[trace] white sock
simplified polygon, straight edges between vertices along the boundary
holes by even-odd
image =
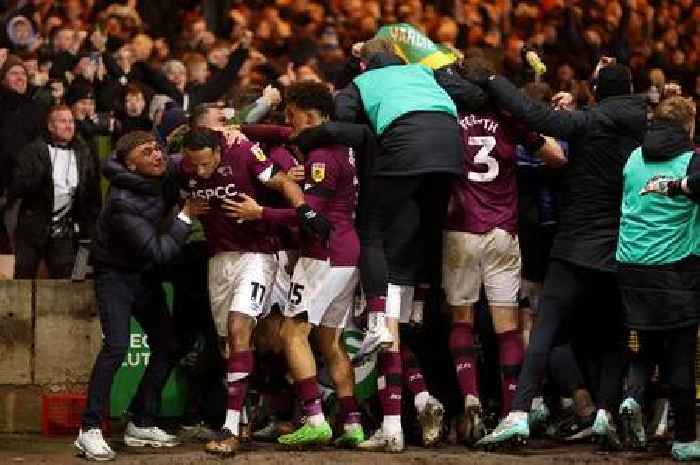
[[[430,394],[426,391],[423,391],[415,395],[414,400],[414,405],[416,409],[420,413],[425,409],[426,405],[430,398]]]
[[[385,415],[383,418],[382,430],[385,435],[389,435],[399,433],[402,431],[401,422],[401,415]]]
[[[343,427],[345,432],[349,432],[353,430],[359,426],[361,426],[360,423],[355,422],[353,423],[344,423]]]
[[[310,426],[314,426],[316,427],[322,425],[325,421],[325,417],[323,413],[321,411],[321,413],[313,415],[307,417],[306,423],[310,425]]]
[[[229,429],[234,436],[239,436],[239,427],[241,412],[238,410],[227,409],[226,419],[223,428]]]
[[[544,400],[543,397],[536,397],[532,399],[531,406],[531,410],[535,410],[539,408],[544,404]]]

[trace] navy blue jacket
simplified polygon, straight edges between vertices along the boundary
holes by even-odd
[[[106,200],[98,221],[92,256],[96,269],[109,268],[124,271],[140,272],[164,266],[178,255],[190,232],[192,227],[176,217],[179,189],[174,165],[170,162],[166,174],[161,178],[148,178],[129,171],[112,156],[105,165],[103,172],[110,184]]]

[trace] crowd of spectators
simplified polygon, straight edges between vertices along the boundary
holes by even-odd
[[[700,96],[700,7],[691,0],[613,0],[482,1],[468,0],[316,0],[211,0],[197,1],[23,0],[2,2],[3,20],[0,37],[0,182],[6,224],[14,231],[11,185],[22,149],[39,137],[45,137],[47,109],[60,103],[72,108],[76,137],[87,143],[96,163],[98,155],[97,136],[115,137],[135,129],[154,130],[162,141],[185,122],[189,112],[207,113],[203,103],[218,103],[223,110],[215,117],[229,121],[281,120],[281,113],[268,111],[280,101],[279,90],[295,80],[314,79],[325,81],[339,88],[348,82],[347,61],[354,43],[371,38],[384,23],[408,22],[458,54],[478,46],[499,65],[501,73],[522,85],[527,78],[520,49],[526,45],[538,51],[549,68],[543,79],[553,92],[570,91],[580,105],[593,103],[588,78],[601,54],[631,66],[636,92],[647,92],[653,103],[668,85],[679,85],[688,95]],[[2,249],[11,250],[10,233],[2,233]],[[180,111],[165,111],[177,105]]]

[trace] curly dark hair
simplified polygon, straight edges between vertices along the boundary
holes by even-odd
[[[325,84],[314,81],[300,81],[292,84],[286,90],[285,98],[288,105],[292,104],[303,110],[316,110],[322,115],[331,118],[334,116],[335,106],[333,96],[328,86]]]
[[[220,136],[216,131],[203,127],[198,127],[191,130],[184,135],[182,142],[183,149],[193,150],[198,151],[206,148],[210,148],[213,150],[220,148]]]

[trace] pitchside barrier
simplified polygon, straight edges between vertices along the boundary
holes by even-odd
[[[40,432],[42,428],[43,399],[46,394],[70,394],[86,392],[91,369],[102,342],[101,331],[92,281],[44,280],[0,280],[0,433],[19,432]],[[150,357],[147,338],[137,323],[132,319],[129,351],[114,381],[109,409],[112,417],[121,417],[127,408]],[[161,414],[167,417],[178,417],[182,415],[187,391],[184,375],[178,366],[174,371],[164,389]],[[363,399],[371,397],[376,391],[376,374],[374,360],[355,368],[358,398]],[[356,351],[362,338],[361,330],[350,326],[342,336],[350,354]],[[329,397],[334,397],[332,382],[324,380],[324,393]],[[172,301],[172,287],[165,283],[169,306]]]

